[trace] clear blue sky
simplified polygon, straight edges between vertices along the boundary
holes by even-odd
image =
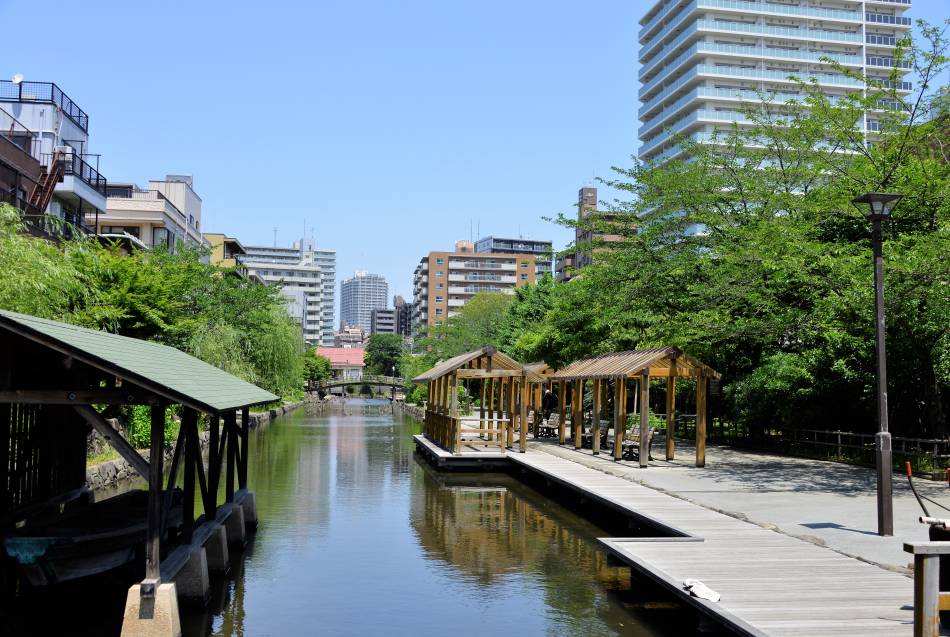
[[[595,176],[608,176],[611,165],[627,165],[636,148],[637,22],[648,0],[581,2],[576,0],[345,2],[51,2],[41,9],[35,0],[0,0],[0,16],[8,26],[4,38],[5,78],[21,72],[28,80],[54,81],[90,115],[91,151],[102,154],[101,170],[109,180],[141,183],[168,173],[190,173],[203,200],[204,230],[230,233],[246,243],[272,244],[275,225],[280,244],[288,244],[313,226],[318,245],[338,250],[338,280],[361,268],[384,274],[392,291],[411,298],[411,273],[420,256],[469,236],[471,222],[483,233],[553,239],[559,248],[570,239],[568,232],[541,219],[561,212],[573,213],[577,189]],[[948,0],[914,0],[913,16],[939,22],[950,14]]]

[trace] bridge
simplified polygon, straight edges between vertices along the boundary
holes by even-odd
[[[327,391],[335,387],[356,386],[363,386],[363,385],[392,387],[393,389],[400,388],[406,388],[410,386],[410,382],[403,378],[399,377],[376,375],[364,375],[360,378],[330,378],[313,381],[308,381],[308,391]]]

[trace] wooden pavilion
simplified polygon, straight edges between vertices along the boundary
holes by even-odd
[[[593,391],[592,446],[595,453],[599,453],[601,434],[601,415],[609,399],[608,394],[612,386],[614,410],[613,419],[614,437],[613,452],[615,460],[621,460],[623,451],[622,444],[626,431],[628,380],[637,379],[639,387],[640,441],[649,440],[649,395],[651,378],[663,378],[667,379],[666,398],[666,459],[673,460],[675,452],[675,402],[676,382],[677,378],[692,378],[696,383],[696,467],[705,466],[706,419],[706,402],[709,378],[720,379],[720,373],[671,346],[647,349],[610,353],[573,362],[550,376],[551,381],[559,385],[560,443],[565,443],[566,398],[569,388],[571,393],[570,410],[575,446],[580,449],[583,431],[583,399],[585,383],[591,382]],[[639,454],[640,467],[648,466],[648,453],[644,451]]]
[[[69,550],[60,551],[59,543],[39,536],[53,523],[80,520],[84,510],[95,512],[85,487],[86,443],[89,430],[94,429],[148,482],[147,505],[141,514],[140,533],[137,543],[144,542],[145,580],[130,591],[129,602],[143,611],[135,616],[148,621],[150,609],[160,608],[175,589],[158,585],[174,580],[183,569],[205,571],[194,573],[199,587],[194,596],[207,595],[207,570],[227,569],[227,543],[244,542],[244,526],[257,523],[253,494],[247,488],[249,406],[276,400],[277,396],[171,347],[6,311],[0,311],[0,476],[0,539],[11,556],[30,550],[20,566],[36,565],[35,576],[55,580],[57,559],[66,560],[60,579],[76,575],[76,554],[85,540],[73,536]],[[97,405],[149,405],[151,427],[149,456],[144,458],[103,418]],[[163,487],[163,456],[167,409],[173,405],[180,405],[180,430],[168,472],[167,485]],[[208,469],[202,459],[198,430],[199,414],[204,414],[209,428]],[[105,549],[101,532],[96,537],[90,548]],[[203,513],[195,516],[196,492],[200,494]],[[166,622],[168,613],[155,611],[154,616]],[[204,552],[215,541],[215,556]],[[102,563],[88,556],[85,565]],[[223,485],[223,503],[219,503],[219,488]]]
[[[527,444],[527,417],[532,385],[544,383],[545,378],[490,346],[486,346],[441,362],[426,372],[414,378],[414,382],[427,383],[428,391],[423,434],[430,440],[455,455],[485,447],[498,447],[499,452],[514,446],[514,432],[519,434],[519,451],[525,452]],[[477,417],[465,418],[459,408],[459,387],[462,382],[480,380],[481,403]]]

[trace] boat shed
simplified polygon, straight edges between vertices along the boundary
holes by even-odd
[[[274,401],[279,397],[172,347],[7,311],[0,311],[0,478],[0,537],[10,558],[16,556],[35,525],[71,515],[91,505],[85,485],[87,434],[94,428],[148,483],[147,506],[141,521],[145,560],[145,580],[130,589],[123,634],[130,622],[178,622],[175,588],[168,586],[184,568],[197,577],[198,591],[180,584],[176,594],[191,597],[207,596],[207,570],[227,569],[227,544],[243,544],[245,528],[257,523],[253,494],[247,488],[249,406]],[[120,405],[147,405],[151,415],[149,456],[142,456],[102,415],[104,408]],[[39,565],[57,546],[32,542],[28,559],[21,559],[21,576],[47,583],[57,575],[50,564]],[[180,428],[163,489],[163,458],[168,408],[178,405]],[[199,442],[199,417],[208,428],[208,464],[206,469]],[[195,515],[196,493],[200,496],[202,513]]]
[[[649,394],[651,378],[667,378],[666,401],[666,460],[672,460],[675,452],[674,443],[676,379],[691,378],[696,380],[696,467],[705,467],[706,421],[706,402],[709,378],[719,379],[721,374],[673,346],[610,353],[573,362],[550,376],[551,381],[559,384],[561,400],[560,418],[563,423],[566,419],[564,400],[568,384],[573,384],[572,391],[571,410],[575,444],[579,449],[582,437],[584,384],[589,381],[593,384],[594,401],[592,435],[595,452],[600,438],[600,410],[606,403],[607,388],[612,382],[614,397],[614,457],[619,461],[622,456],[622,443],[626,429],[627,380],[637,379],[639,387],[640,432],[639,440],[649,441]],[[640,467],[648,466],[648,453],[639,453]]]

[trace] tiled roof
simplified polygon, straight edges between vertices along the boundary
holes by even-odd
[[[364,349],[360,348],[328,347],[317,347],[316,355],[322,356],[330,360],[331,366],[364,366],[365,353]]]

